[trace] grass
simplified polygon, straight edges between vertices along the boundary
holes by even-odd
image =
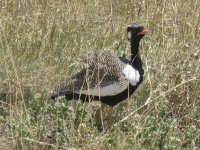
[[[0,79],[1,83],[0,90],[0,149],[125,149],[164,149],[168,150],[177,149],[200,149],[200,67],[200,21],[199,0],[184,1],[180,0],[153,0],[149,1],[121,0],[67,1],[25,0],[15,1],[0,1]],[[95,128],[94,115],[98,102],[88,103],[83,104],[79,101],[67,101],[62,98],[55,102],[48,99],[49,93],[57,83],[73,73],[80,55],[85,52],[106,49],[112,50],[115,54],[120,56],[124,54],[129,55],[129,44],[126,38],[126,28],[129,23],[136,21],[140,22],[151,31],[141,42],[141,54],[145,71],[145,78],[143,83],[135,94],[128,100],[121,103],[115,107],[114,119],[115,125],[111,130],[100,132]],[[4,93],[8,93],[6,98]]]

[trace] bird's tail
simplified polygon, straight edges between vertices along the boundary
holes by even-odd
[[[66,79],[65,81],[62,82],[54,88],[55,89],[51,92],[50,97],[50,99],[55,99],[61,96],[64,96],[68,93],[69,89],[68,83]]]
[[[61,96],[67,95],[65,94],[68,92],[64,91],[53,91],[50,96],[50,99],[55,99]]]
[[[52,92],[50,95],[50,99],[57,99],[55,98],[59,97],[59,93],[55,92]]]

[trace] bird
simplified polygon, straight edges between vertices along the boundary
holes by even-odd
[[[131,54],[130,59],[123,57],[119,57],[115,55],[110,51],[106,50],[102,51],[95,51],[86,53],[81,56],[79,70],[56,86],[50,96],[51,99],[55,99],[60,96],[64,96],[68,100],[75,99],[79,99],[84,102],[89,101],[100,101],[101,105],[96,111],[95,117],[96,119],[96,124],[99,126],[102,122],[101,116],[103,111],[106,106],[110,106],[107,113],[108,122],[108,126],[111,126],[113,123],[112,117],[113,111],[113,107],[119,103],[125,100],[132,95],[137,88],[143,81],[144,69],[143,71],[142,63],[139,51],[140,40],[150,31],[141,24],[139,23],[132,23],[127,26],[127,37],[130,44]]]

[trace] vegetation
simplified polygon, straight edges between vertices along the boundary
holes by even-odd
[[[200,50],[200,0],[153,0],[149,1],[123,0],[81,0],[77,1],[63,0],[56,1],[38,0],[24,0],[16,1],[8,0],[0,2],[0,83],[0,149],[116,149],[120,150],[125,149],[145,150],[164,149],[168,150],[179,149],[200,149]],[[98,131],[94,122],[95,110],[99,102],[85,103],[78,101],[67,101],[63,98],[53,101],[49,99],[49,93],[58,82],[72,74],[80,54],[90,51],[109,49],[119,56],[125,55],[129,56],[129,45],[126,35],[126,28],[128,24],[135,21],[143,23],[150,31],[142,41],[140,50],[145,70],[145,77],[143,83],[135,94],[128,100],[121,103],[115,107],[114,120],[114,126],[109,130]]]

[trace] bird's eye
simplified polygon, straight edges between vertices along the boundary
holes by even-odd
[[[139,32],[143,30],[145,28],[143,27],[139,27],[137,31]]]

